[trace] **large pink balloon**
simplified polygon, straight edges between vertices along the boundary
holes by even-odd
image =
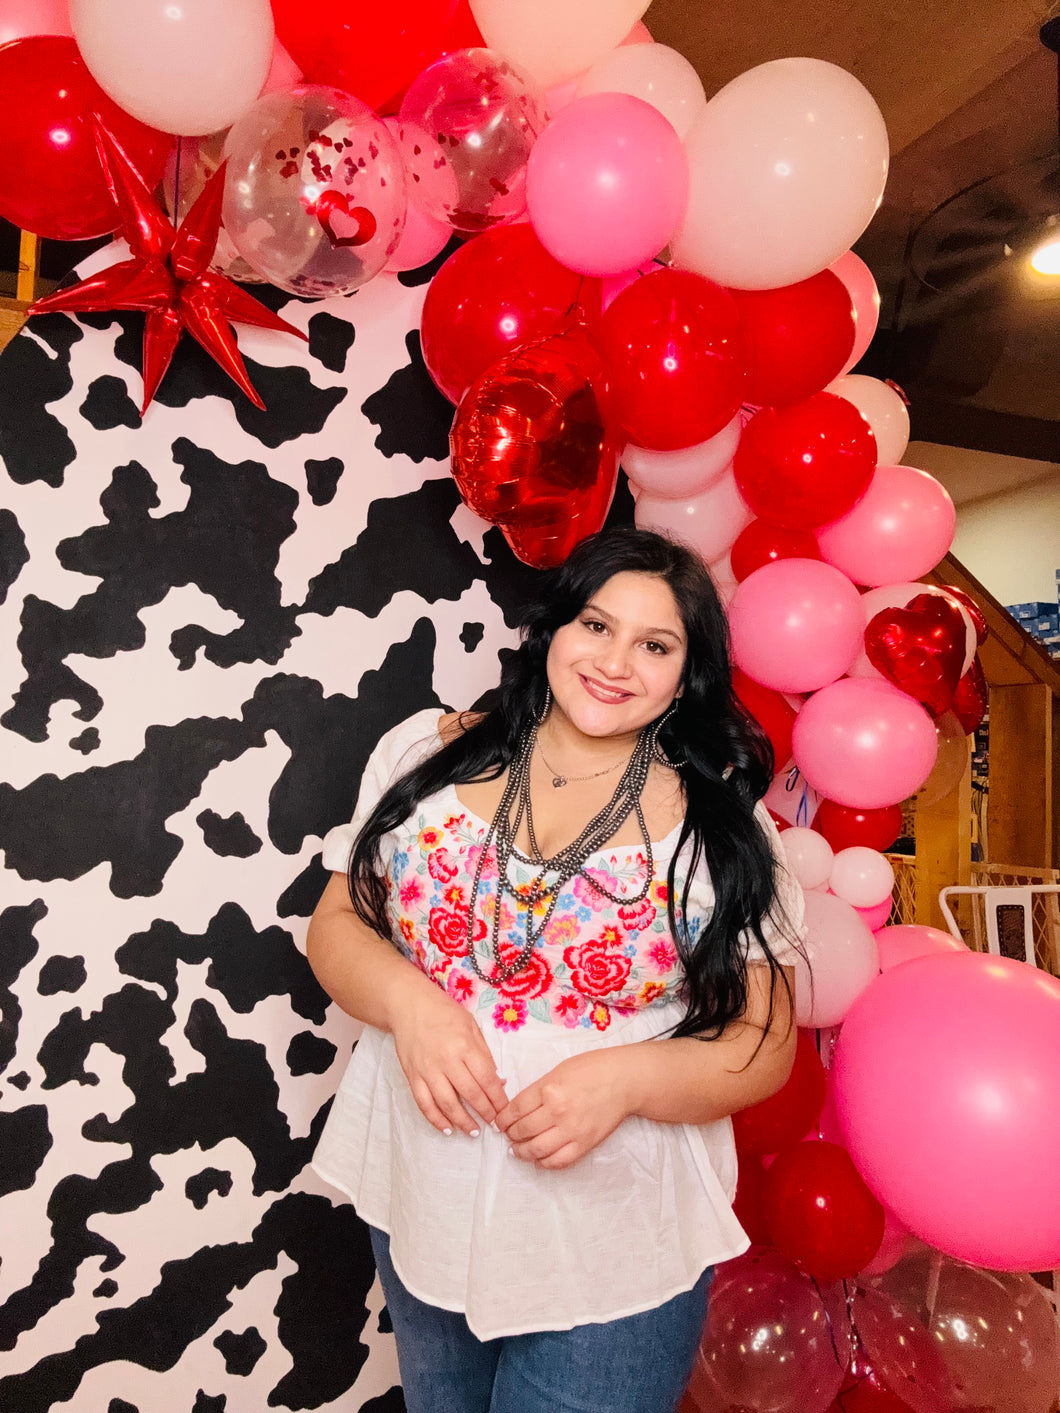
[[[845,1017],[833,1067],[837,1113],[852,1157],[872,1191],[919,1238],[961,1260],[1003,1271],[1043,1270],[1060,1264],[1060,980],[1016,960],[969,952],[919,958],[881,974]]]
[[[637,496],[634,520],[638,527],[657,531],[690,546],[708,565],[723,556],[752,517],[752,513],[740,496],[731,470],[726,470],[694,498],[683,501],[662,498],[644,491]]]
[[[842,805],[870,810],[897,803],[911,796],[929,776],[937,755],[937,737],[934,723],[922,706],[900,689],[884,681],[848,678],[831,684],[810,697],[799,712],[793,730],[793,753],[796,764],[817,792]]]
[[[692,123],[704,109],[707,102],[702,83],[692,64],[679,52],[663,44],[622,45],[603,56],[580,79],[577,89],[577,97],[600,92],[624,92],[640,98],[657,108],[672,125],[681,138],[685,137]]]
[[[873,934],[851,905],[830,894],[812,890],[805,893],[805,950],[809,964],[800,957],[796,961],[796,1017],[799,1027],[822,1028],[840,1024],[854,1002],[876,977],[879,970],[877,947]]]
[[[848,251],[829,266],[845,285],[853,302],[857,321],[855,343],[842,372],[846,374],[858,363],[868,348],[877,329],[881,302],[876,282],[869,268],[861,258],[852,251]]]
[[[833,682],[846,672],[862,645],[864,628],[860,597],[845,575],[820,561],[794,558],[767,563],[743,580],[729,609],[734,661],[751,679],[781,692],[811,691]]]
[[[621,457],[621,464],[628,477],[644,491],[660,499],[685,500],[704,491],[731,468],[743,425],[742,417],[738,413],[728,425],[707,441],[670,451],[658,451],[627,445]]]
[[[527,170],[527,204],[532,224],[542,244],[561,264],[586,275],[618,275],[652,258],[666,244],[684,213],[688,191],[688,167],[683,145],[668,120],[645,100],[623,93],[594,93],[570,103],[548,124],[531,152]]]
[[[967,948],[961,940],[940,929],[924,925],[903,924],[883,927],[876,932],[881,971],[888,971],[905,962],[924,956],[967,952]]]
[[[913,467],[880,465],[866,493],[847,514],[815,531],[822,557],[841,570],[856,583],[871,586],[918,578],[933,568],[950,549],[956,525],[956,511],[948,492],[934,477]]]
[[[910,422],[908,408],[903,396],[890,384],[879,379],[860,374],[845,374],[833,380],[825,390],[844,398],[855,406],[870,425],[877,444],[877,464],[891,465],[899,463],[907,450],[910,434]]]

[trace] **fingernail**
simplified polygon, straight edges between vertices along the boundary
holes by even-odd
[[[445,1136],[451,1136],[453,1131],[448,1127],[442,1130],[442,1131]]]
[[[480,1136],[480,1131],[476,1128],[468,1131],[468,1136],[471,1138],[476,1138]]]

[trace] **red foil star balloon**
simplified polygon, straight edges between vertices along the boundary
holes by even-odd
[[[277,316],[227,278],[209,269],[220,229],[224,165],[211,178],[178,228],[174,229],[115,137],[97,120],[96,136],[102,164],[121,216],[121,232],[130,247],[131,258],[34,302],[28,313],[134,310],[146,313],[143,347],[143,415],[168,367],[182,332],[187,330],[260,409],[265,406],[250,381],[230,321],[291,333],[305,340],[307,335]]]

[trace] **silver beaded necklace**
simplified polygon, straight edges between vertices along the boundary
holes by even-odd
[[[536,721],[526,732],[511,763],[504,792],[484,838],[476,865],[467,923],[467,952],[477,976],[485,983],[497,988],[526,967],[554,912],[563,887],[578,874],[598,893],[615,903],[635,904],[646,898],[654,873],[651,839],[641,807],[641,797],[653,757],[670,764],[658,747],[658,733],[674,709],[661,718],[642,729],[611,800],[590,820],[579,836],[548,859],[541,854],[534,831],[530,785],[530,766],[540,724]],[[605,846],[633,812],[637,815],[646,854],[646,878],[636,896],[616,895],[584,868],[587,860]],[[492,973],[487,973],[474,948],[475,912],[485,860],[492,844],[496,847],[498,884],[491,930]],[[518,955],[507,964],[501,960],[500,916],[502,900],[506,893],[526,915],[526,940]],[[509,866],[513,855],[534,865],[536,874],[523,892],[510,882]],[[516,849],[515,840],[524,816],[530,843],[529,858]],[[534,910],[543,902],[546,908],[539,924],[534,926]]]

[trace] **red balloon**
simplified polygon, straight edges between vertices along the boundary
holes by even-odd
[[[732,674],[733,689],[740,702],[768,736],[773,749],[775,764],[781,768],[790,760],[792,752],[792,730],[797,714],[782,694],[755,682],[737,667]]]
[[[617,295],[600,321],[598,342],[611,372],[616,403],[627,439],[637,446],[655,450],[671,450],[697,444],[714,436],[731,420],[743,399],[746,381],[745,352],[737,306],[731,294],[716,283],[690,272],[661,268],[635,280]]]
[[[827,269],[807,279],[782,288],[759,290],[731,290],[739,309],[748,348],[747,401],[765,405],[780,405],[798,401],[822,389],[841,373],[854,346],[857,322],[851,295],[839,277]]]
[[[875,809],[866,809],[843,805],[827,799],[821,801],[813,822],[813,828],[823,836],[835,852],[849,847],[862,846],[882,852],[890,848],[901,834],[903,819],[901,806],[897,804]]]
[[[501,527],[518,557],[535,567],[544,568],[560,563],[578,541],[601,528],[611,502],[617,476],[618,444],[609,425],[610,400],[606,372],[582,328],[517,350],[486,371],[470,386],[456,413],[450,437],[452,473],[464,500],[475,513]]]
[[[820,560],[821,556],[814,535],[808,530],[791,529],[767,520],[755,519],[740,533],[732,547],[730,557],[734,577],[739,583],[757,569],[768,563],[789,557]]]
[[[852,1277],[874,1257],[882,1241],[885,1221],[884,1208],[867,1187],[846,1150],[836,1144],[816,1139],[794,1145],[780,1153],[766,1174],[765,1190],[769,1228],[773,1245],[818,1280],[831,1281]]]
[[[444,32],[438,54],[445,54],[461,48],[488,47],[484,38],[470,9],[469,0],[458,0],[455,10]]]
[[[746,425],[735,456],[734,471],[742,496],[758,516],[791,528],[813,529],[845,515],[864,495],[874,475],[877,457],[876,440],[867,421],[853,404],[828,392],[819,392],[804,400],[783,408],[764,408]]]
[[[120,143],[150,188],[161,179],[172,139],[128,115],[108,97],[89,74],[72,37],[40,36],[16,40],[0,48],[0,216],[21,228],[48,239],[75,240],[95,238],[113,232],[120,223],[118,207],[110,191],[96,145],[94,121],[96,115]]]
[[[947,585],[943,587],[943,591],[967,610],[976,634],[977,645],[982,646],[989,635],[989,628],[982,610],[975,600],[968,594],[959,588]]]
[[[826,1413],[913,1413],[911,1407],[884,1382],[863,1349],[856,1346],[839,1394]]]
[[[959,609],[940,594],[921,594],[912,599],[906,607],[883,610],[871,619],[865,631],[865,650],[870,662],[890,681],[923,704],[937,717],[947,710],[961,677],[966,647],[965,623]]]
[[[825,1072],[814,1043],[808,1035],[801,1031],[798,1035],[795,1058],[791,1074],[782,1088],[770,1098],[732,1115],[737,1150],[741,1155],[777,1153],[802,1139],[816,1125],[825,1099],[826,1083]]]
[[[437,387],[456,404],[473,381],[504,356],[530,342],[555,335],[574,322],[581,300],[590,311],[599,312],[601,281],[585,278],[559,264],[543,247],[528,223],[492,229],[467,242],[450,256],[429,284],[421,319],[421,342],[425,363]]]
[[[988,703],[989,688],[978,655],[975,655],[971,666],[958,683],[949,706],[966,734],[971,734],[981,723],[985,715]]]
[[[409,84],[413,76],[441,54],[448,27],[454,16],[457,0],[408,0],[371,10],[349,4],[349,0],[271,0],[277,36],[309,82],[331,85],[349,92],[377,110]]]
[[[768,1245],[770,1241],[766,1215],[764,1194],[766,1170],[757,1156],[741,1152],[739,1156],[737,1189],[733,1202],[733,1213],[753,1244]]]

